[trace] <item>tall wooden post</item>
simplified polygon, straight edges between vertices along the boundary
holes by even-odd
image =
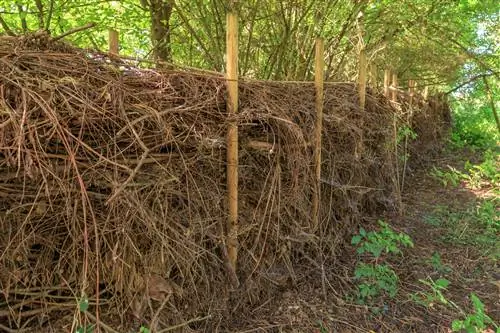
[[[236,275],[238,248],[238,128],[237,123],[232,121],[228,124],[227,143],[227,176],[228,198],[227,244],[227,249],[228,259],[233,283],[236,287],[239,284]],[[227,54],[226,73],[228,97],[227,110],[229,115],[238,113],[238,15],[234,2],[230,10],[227,14],[226,50]]]
[[[366,97],[366,90],[367,72],[367,68],[366,51],[364,45],[360,47],[359,54],[359,64],[358,83],[358,87],[359,99],[360,109],[363,111],[365,107]]]
[[[386,69],[384,73],[384,97],[385,95],[388,99],[390,96],[390,87],[391,71],[388,69]]]
[[[108,32],[109,53],[117,55],[119,54],[119,32],[113,29],[109,29]]]
[[[429,87],[427,86],[425,86],[424,89],[423,95],[424,101],[426,101],[427,103],[428,99],[429,91]]]
[[[398,90],[397,92],[398,83],[397,74],[395,73],[393,73],[392,78],[392,101],[396,102],[397,100]]]
[[[316,44],[315,51],[315,87],[316,91],[315,108],[316,113],[315,134],[314,150],[315,180],[316,184],[313,199],[313,209],[312,213],[313,223],[313,228],[316,229],[319,224],[319,210],[321,194],[321,185],[320,181],[321,175],[321,159],[323,110],[324,96],[324,42],[323,38],[317,37],[315,43]]]
[[[373,89],[378,90],[378,69],[376,64],[372,63],[370,66],[370,84]]]
[[[410,99],[409,101],[410,105],[413,105],[414,96],[415,94],[415,90],[416,82],[413,80],[409,80],[408,83],[408,88]]]

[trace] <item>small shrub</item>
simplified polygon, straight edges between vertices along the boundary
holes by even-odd
[[[382,255],[401,254],[400,246],[414,246],[408,234],[395,232],[388,224],[383,221],[378,221],[381,230],[367,232],[364,228],[360,228],[359,233],[353,236],[351,242],[352,245],[357,245],[357,253],[360,255],[365,255],[364,260],[376,261],[375,263],[359,262],[355,269],[354,278],[357,282],[357,303],[362,304],[372,303],[375,299],[381,296],[395,297],[398,290],[398,277],[396,273],[390,265],[377,263]]]
[[[381,227],[381,231],[376,231],[366,232],[365,228],[360,228],[359,234],[354,236],[351,241],[351,245],[358,245],[357,253],[360,254],[368,253],[378,259],[384,251],[387,254],[400,254],[401,252],[398,246],[412,247],[413,245],[410,237],[406,234],[393,231],[388,224],[382,221],[377,221]]]
[[[499,333],[500,329],[498,325],[494,323],[492,319],[486,314],[484,305],[478,297],[473,293],[471,293],[470,297],[474,310],[473,314],[467,314],[464,320],[454,320],[452,323],[452,331],[455,332],[462,330],[464,330],[468,333],[478,333],[482,332],[487,329],[490,324],[495,328],[497,333]]]
[[[394,270],[390,266],[383,264],[373,264],[359,263],[355,270],[355,279],[358,280],[358,303],[363,304],[381,295],[386,295],[392,298],[396,296],[398,288],[398,277]]]
[[[435,281],[430,278],[426,280],[421,279],[418,281],[430,288],[430,291],[424,291],[415,293],[411,295],[411,299],[417,303],[425,306],[431,308],[437,303],[447,305],[451,304],[442,293],[448,288],[450,282],[446,279],[440,278]]]
[[[432,266],[436,272],[444,274],[450,273],[452,270],[448,265],[444,265],[442,262],[440,254],[438,252],[434,252],[432,256],[428,261]]]

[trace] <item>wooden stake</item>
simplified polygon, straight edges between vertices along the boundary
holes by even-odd
[[[108,42],[109,44],[109,51],[111,54],[115,54],[118,55],[119,53],[119,32],[113,29],[109,29],[108,31],[109,37],[108,36],[109,40]]]
[[[367,69],[366,49],[364,39],[364,29],[363,12],[360,12],[357,19],[358,41],[359,62],[358,65],[358,87],[359,101],[360,109],[364,112],[366,97]]]
[[[239,285],[236,275],[238,248],[238,128],[236,122],[230,122],[228,126],[227,141],[227,175],[228,197],[227,245],[228,260],[234,286]],[[238,113],[238,16],[236,10],[232,9],[227,15],[226,50],[227,54],[226,73],[228,96],[227,110],[229,115]]]
[[[378,90],[378,69],[376,64],[372,63],[370,66],[370,84],[373,89]]]
[[[398,90],[397,92],[398,83],[397,74],[395,73],[393,73],[392,78],[392,101],[396,102],[397,100]]]
[[[409,101],[410,105],[413,105],[414,96],[415,92],[415,88],[416,84],[414,80],[409,80],[408,83],[408,89],[410,98]]]
[[[313,198],[312,206],[313,229],[316,229],[319,224],[319,206],[321,193],[320,189],[321,167],[322,128],[323,113],[324,91],[324,42],[323,38],[317,37],[315,43],[316,43],[315,54],[315,77],[316,99],[315,108],[316,112],[315,135],[314,157],[315,173],[315,190]]]
[[[384,73],[384,97],[385,95],[388,99],[390,95],[390,83],[391,73],[389,69],[386,69]]]
[[[366,52],[364,47],[362,47],[359,52],[359,67],[358,84],[359,102],[361,110],[364,111],[366,99],[366,89],[367,73],[367,69]]]
[[[423,95],[424,101],[426,101],[427,103],[428,99],[429,91],[429,87],[427,86],[425,86],[424,89]]]

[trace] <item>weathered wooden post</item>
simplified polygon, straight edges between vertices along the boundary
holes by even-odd
[[[237,122],[233,120],[228,123],[227,142],[227,176],[228,198],[227,245],[227,249],[228,261],[232,282],[235,287],[239,285],[236,273],[238,249],[238,129]],[[227,60],[226,65],[226,75],[228,96],[227,109],[229,117],[238,112],[238,25],[237,0],[230,0],[230,8],[227,14],[226,49]]]
[[[373,88],[378,91],[378,69],[376,64],[372,63],[371,65],[370,63],[370,84],[372,87]]]
[[[413,105],[414,98],[415,92],[416,83],[415,80],[411,80],[411,78],[408,82],[408,89],[410,98],[409,101],[410,105]]]
[[[395,73],[393,73],[392,78],[392,88],[391,86],[392,92],[392,101],[397,102],[398,90],[398,81],[397,74]]]
[[[108,32],[109,53],[117,55],[119,54],[119,32],[113,29],[109,29]]]
[[[365,107],[366,97],[367,68],[366,49],[365,44],[363,38],[363,16],[362,11],[358,17],[358,45],[359,55],[358,53],[359,58],[358,81],[358,89],[360,109],[363,111]]]
[[[389,69],[385,69],[384,76],[384,97],[385,95],[388,99],[390,95],[390,84],[391,72]]]
[[[315,133],[314,151],[315,179],[315,189],[313,197],[313,206],[312,217],[314,230],[319,224],[319,213],[321,193],[321,159],[322,137],[323,106],[324,98],[324,41],[322,37],[317,37],[315,43],[315,88],[316,92],[315,107],[316,114]]]
[[[427,86],[424,87],[423,97],[425,102],[429,101],[428,100],[429,92],[429,87]]]

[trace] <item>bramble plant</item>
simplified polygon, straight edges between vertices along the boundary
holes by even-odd
[[[386,222],[378,220],[381,230],[367,232],[364,228],[360,228],[359,234],[353,236],[351,240],[351,245],[357,245],[357,253],[371,255],[375,261],[374,263],[359,262],[355,268],[354,277],[358,282],[357,287],[357,302],[361,304],[366,304],[379,296],[386,295],[392,298],[397,294],[398,288],[398,277],[396,273],[389,265],[377,263],[382,254],[401,254],[400,246],[413,246],[411,239],[407,234],[395,232]]]
[[[438,252],[434,252],[432,256],[427,262],[431,264],[435,271],[439,273],[444,273],[442,274],[450,273],[452,269],[447,265],[443,264],[441,258],[440,254]]]
[[[484,305],[478,297],[474,293],[470,293],[470,298],[474,309],[474,313],[466,315],[465,319],[461,320],[454,320],[452,323],[452,331],[456,332],[464,330],[468,333],[478,333],[483,332],[487,329],[489,325],[494,326],[496,333],[500,333],[500,327],[486,314]]]
[[[359,281],[358,286],[358,303],[365,304],[366,300],[373,299],[383,294],[386,294],[392,298],[396,296],[398,288],[398,277],[394,270],[387,265],[383,264],[373,264],[359,263],[355,270],[355,279]]]
[[[351,242],[352,245],[358,245],[357,253],[360,254],[369,253],[377,259],[381,256],[384,251],[387,254],[399,254],[402,252],[399,248],[400,244],[406,247],[413,247],[413,243],[408,235],[403,233],[398,233],[392,230],[387,223],[379,220],[378,222],[381,227],[381,231],[376,231],[366,232],[365,228],[360,228],[359,234],[352,237]]]

